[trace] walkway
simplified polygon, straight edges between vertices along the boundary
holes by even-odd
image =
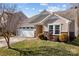
[[[10,44],[18,42],[25,40],[29,40],[31,38],[27,38],[19,37],[11,37],[10,40]],[[0,47],[4,47],[7,46],[6,42],[4,38],[0,38]]]

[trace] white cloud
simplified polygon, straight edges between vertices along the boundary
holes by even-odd
[[[35,8],[32,8],[32,10],[35,10]]]
[[[40,3],[40,5],[45,6],[49,5],[47,4],[49,3]]]
[[[50,12],[61,11],[66,9],[54,6],[49,6],[47,10],[48,11]]]
[[[37,11],[39,11],[40,12],[44,10],[41,9]]]

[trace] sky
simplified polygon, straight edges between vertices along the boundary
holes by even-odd
[[[30,17],[41,12],[41,11],[46,10],[50,12],[61,11],[68,9],[70,6],[70,4],[66,3],[18,3],[16,4],[17,6],[17,11],[21,11],[28,17]]]

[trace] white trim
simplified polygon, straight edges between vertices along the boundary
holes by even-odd
[[[53,14],[56,16],[63,20],[66,20],[66,24],[67,23],[73,22],[72,21],[61,16],[57,14]],[[50,14],[41,21],[36,24],[41,23],[45,22],[46,19],[52,15],[52,14]],[[53,17],[54,16],[52,16],[52,17]]]
[[[41,21],[36,24],[40,23],[43,23],[46,19],[52,15],[53,14],[49,14],[49,15],[45,17],[42,21]]]
[[[47,25],[59,25],[61,24],[55,23],[50,23]]]
[[[60,18],[62,18],[62,19],[67,21],[67,23],[71,22],[71,20],[65,18],[57,14],[54,14]]]
[[[43,19],[40,23],[41,23],[47,19],[47,18],[51,16],[50,13],[48,16]]]
[[[61,33],[61,24],[48,24],[48,33],[49,31],[49,26],[52,25],[53,25],[53,29],[54,29],[53,35],[60,35]],[[55,25],[59,25],[60,27],[59,31],[60,29],[60,33],[59,34],[55,34]]]

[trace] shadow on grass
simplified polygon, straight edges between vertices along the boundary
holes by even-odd
[[[42,47],[38,47],[28,48],[20,48],[22,49],[16,48],[9,48],[11,49],[19,52],[20,54],[20,56],[69,56],[78,55],[76,54],[72,54],[71,52],[61,48],[62,49],[56,48],[55,48],[48,46],[40,46]]]
[[[74,46],[79,46],[79,39],[75,39],[74,41],[73,41],[66,44],[76,45]]]

